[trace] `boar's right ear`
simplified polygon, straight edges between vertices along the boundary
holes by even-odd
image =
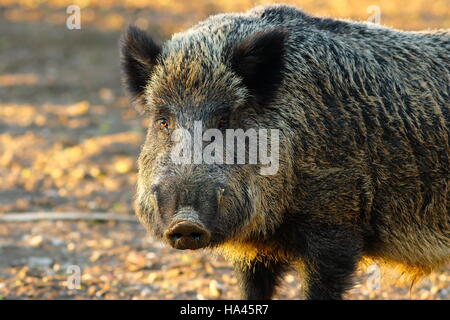
[[[157,59],[161,52],[161,46],[157,45],[145,32],[133,26],[129,26],[122,37],[121,42],[121,64],[123,83],[131,96],[132,100],[138,108],[143,108],[145,103],[143,100],[143,95],[145,87],[151,75],[153,69],[157,62]]]
[[[252,95],[256,97],[259,103],[268,103],[275,93],[282,79],[282,69],[284,65],[285,40],[287,36],[287,32],[286,28],[280,27],[257,32],[244,39],[233,48],[231,59],[232,68],[242,79],[244,83]]]

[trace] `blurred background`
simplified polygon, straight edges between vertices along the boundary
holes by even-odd
[[[7,213],[23,214],[29,212],[111,212],[133,217],[132,202],[136,177],[136,157],[145,134],[146,121],[129,104],[120,85],[118,49],[117,43],[122,29],[127,23],[134,23],[160,41],[212,14],[246,10],[254,6],[276,1],[222,0],[171,1],[167,0],[48,0],[0,0],[0,218]],[[165,247],[149,238],[139,223],[95,220],[91,221],[44,221],[0,222],[0,299],[54,298],[59,299],[237,299],[238,292],[230,265],[221,258],[202,252],[179,252]],[[405,30],[450,28],[450,0],[309,0],[287,1],[312,14],[365,21],[379,22],[384,25]],[[450,299],[450,268],[431,275],[418,284],[379,283],[379,270],[374,266],[358,274],[359,283],[347,296],[352,299]],[[298,298],[299,281],[294,272],[290,273],[276,298]],[[81,29],[68,30],[66,21],[72,15],[65,10],[72,5],[80,7]],[[74,288],[70,284],[76,274],[79,269],[80,285]]]

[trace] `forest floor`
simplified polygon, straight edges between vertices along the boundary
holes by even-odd
[[[68,30],[65,25],[66,8],[57,6],[58,1],[49,1],[45,8],[33,6],[29,1],[1,1],[0,6],[0,176],[0,213],[48,211],[67,212],[111,212],[133,216],[132,202],[136,179],[136,158],[145,136],[146,121],[131,107],[120,86],[118,48],[117,44],[121,29],[126,21],[135,21],[140,26],[153,31],[157,38],[165,36],[219,9],[204,5],[202,11],[195,7],[187,14],[183,8],[141,11],[138,7],[125,9],[119,6],[83,8],[82,30]],[[175,251],[151,239],[139,223],[110,221],[37,221],[33,222],[0,222],[0,299],[238,299],[238,290],[230,263],[206,251]],[[450,266],[413,285],[392,283],[378,285],[377,269],[373,267],[358,273],[356,287],[347,294],[349,299],[450,299]],[[432,5],[422,7],[436,10],[415,18],[417,28],[424,25],[449,26],[437,7],[443,1],[437,1]],[[299,298],[299,280],[295,272],[289,272],[276,298],[281,299]],[[80,288],[69,286],[80,271]],[[168,25],[167,21],[178,21]]]

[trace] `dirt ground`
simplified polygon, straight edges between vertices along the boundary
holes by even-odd
[[[189,2],[151,1],[130,0],[125,8],[119,0],[83,1],[54,0],[50,1],[0,0],[0,213],[45,211],[110,212],[133,215],[132,202],[136,177],[136,157],[145,134],[146,121],[131,107],[120,86],[117,42],[124,24],[132,21],[161,39],[215,12],[247,9],[259,1],[201,1]],[[68,221],[39,221],[41,222],[0,223],[0,299],[238,299],[238,290],[230,265],[221,258],[206,252],[181,252],[166,247],[148,237],[140,225],[132,222]],[[450,28],[450,0],[424,1],[420,0],[402,1],[300,1],[305,9],[318,14],[359,19],[367,18],[366,8],[373,3],[380,5],[383,23],[405,29]],[[358,284],[347,296],[352,299],[450,299],[450,267],[432,274],[421,282],[413,285],[394,283],[378,285],[377,268],[358,273]],[[287,275],[277,299],[299,298],[299,282],[295,272]],[[67,30],[66,25],[66,6],[78,3],[82,9],[82,30]],[[71,278],[79,266],[81,280],[79,289],[70,289]]]

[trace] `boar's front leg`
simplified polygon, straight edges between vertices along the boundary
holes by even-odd
[[[240,286],[242,298],[250,300],[266,300],[271,299],[283,275],[288,268],[288,265],[283,263],[266,260],[263,262],[259,260],[255,260],[249,265],[245,264],[235,264],[235,272],[238,278]]]
[[[361,256],[362,246],[362,240],[352,230],[336,227],[326,233],[323,227],[321,232],[317,236],[311,235],[308,241],[308,248],[303,258],[303,262],[301,270],[301,274],[303,285],[303,291],[306,299],[313,300],[335,300],[342,299],[344,294],[352,285],[352,277],[356,269]]]

